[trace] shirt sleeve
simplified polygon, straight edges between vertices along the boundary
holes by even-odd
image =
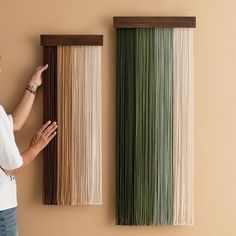
[[[19,168],[23,163],[23,161],[17,146],[15,142],[15,140],[13,132],[13,120],[12,115],[7,115],[2,112],[0,112],[1,119],[0,120],[0,166],[4,169],[9,170]]]
[[[13,118],[11,114],[9,114],[7,115],[11,129],[12,133],[13,131]]]

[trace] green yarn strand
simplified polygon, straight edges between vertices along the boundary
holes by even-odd
[[[172,176],[172,121],[172,107],[173,53],[172,42],[173,38],[171,29],[117,29],[117,87],[116,128],[117,132],[116,141],[117,145],[116,154],[116,223],[119,225],[165,225],[172,224],[173,193],[172,192],[173,185]]]

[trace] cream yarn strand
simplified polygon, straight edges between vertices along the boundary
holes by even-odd
[[[193,144],[194,140],[193,133],[193,110],[194,104],[193,99],[194,95],[193,86],[193,29],[189,28],[175,28],[173,38],[174,67],[173,100],[174,104],[173,119],[173,170],[174,192],[174,201],[173,218],[174,225],[191,225],[194,223],[193,214],[194,203],[193,202],[193,170],[194,172],[193,163]]]
[[[102,170],[101,135],[101,47],[97,46],[58,46],[57,56],[58,58],[58,82],[57,86],[58,98],[58,178],[57,186],[58,184],[57,200],[58,204],[79,205],[102,204]]]

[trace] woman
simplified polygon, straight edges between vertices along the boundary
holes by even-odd
[[[49,121],[44,124],[33,137],[28,148],[20,154],[15,142],[13,131],[20,131],[31,110],[35,97],[37,88],[42,84],[42,73],[47,69],[48,65],[38,67],[29,82],[20,101],[11,115],[7,115],[3,107],[0,105],[0,236],[17,236],[16,211],[17,204],[16,191],[15,174],[16,174],[26,167],[53,138],[56,135],[57,123]]]

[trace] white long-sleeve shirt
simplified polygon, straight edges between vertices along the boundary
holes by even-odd
[[[0,104],[0,168],[0,211],[12,208],[17,206],[16,185],[15,177],[6,175],[3,169],[9,170],[19,168],[23,163],[22,159],[16,144],[13,132],[13,120],[11,115],[7,115],[3,107]]]

